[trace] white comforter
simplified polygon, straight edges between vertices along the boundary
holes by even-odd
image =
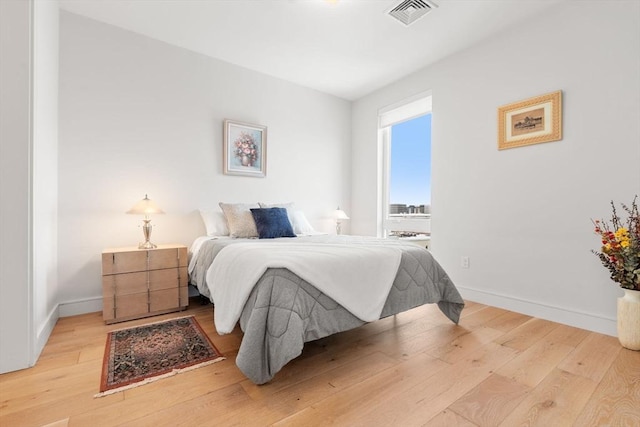
[[[214,318],[217,331],[221,334],[231,333],[238,321],[244,306],[255,284],[268,268],[287,268],[337,302],[363,321],[368,322],[378,320],[398,270],[402,255],[401,244],[381,244],[375,239],[370,242],[359,240],[354,245],[347,241],[315,243],[291,241],[291,243],[258,241],[237,243],[227,246],[218,253],[207,273],[207,281],[215,307]]]

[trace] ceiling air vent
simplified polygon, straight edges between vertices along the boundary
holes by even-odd
[[[438,6],[434,3],[423,0],[405,0],[390,9],[387,13],[399,21],[406,26],[408,26],[428,13],[433,8]]]

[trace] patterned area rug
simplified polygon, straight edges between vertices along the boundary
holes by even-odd
[[[212,343],[193,316],[189,316],[110,332],[107,339],[101,379],[100,392],[94,397],[100,397],[135,387],[188,370],[199,368],[225,359]]]

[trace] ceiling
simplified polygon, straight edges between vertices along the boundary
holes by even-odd
[[[354,100],[458,51],[473,45],[505,29],[523,22],[565,0],[434,0],[438,6],[409,26],[404,26],[385,12],[402,0],[60,0],[60,7],[65,10],[126,29],[178,46],[349,100]]]

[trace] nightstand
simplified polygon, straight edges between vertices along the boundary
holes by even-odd
[[[409,242],[425,248],[429,250],[430,240],[430,236],[426,236],[422,235],[421,236],[407,237],[400,238],[400,240]]]
[[[102,254],[103,318],[107,324],[162,314],[186,309],[188,302],[187,247],[183,245],[159,245],[154,249],[139,249],[135,247],[115,248],[105,249]]]
[[[419,235],[417,236],[399,237],[391,236],[386,239],[393,239],[414,244],[420,246],[424,248],[429,249],[431,237],[428,235]]]

